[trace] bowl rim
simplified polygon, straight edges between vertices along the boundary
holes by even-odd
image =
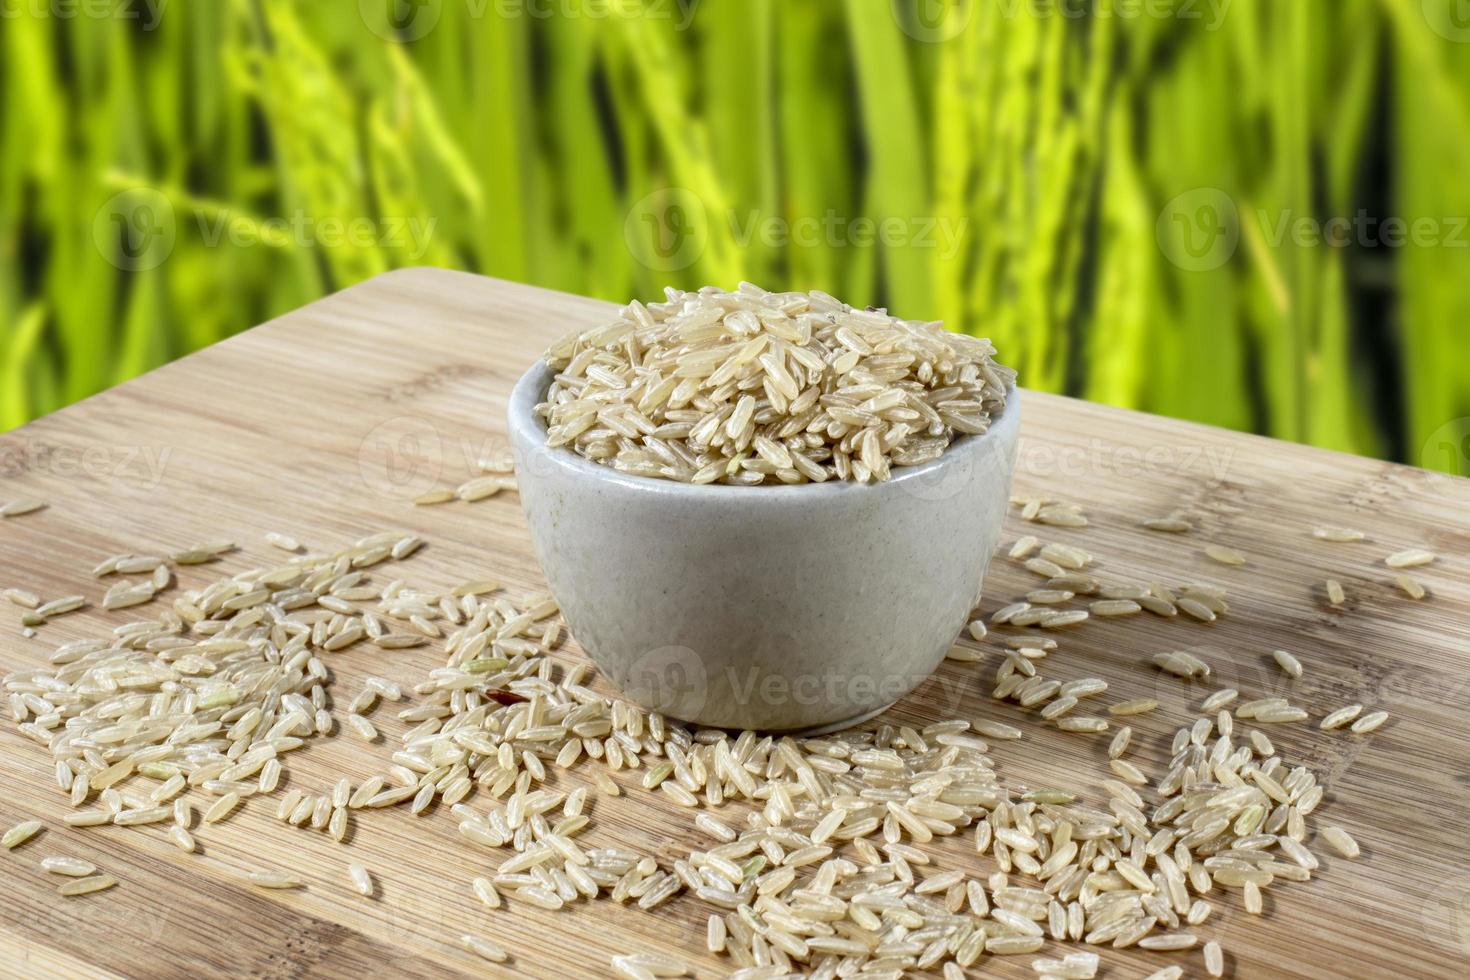
[[[555,373],[544,358],[538,358],[515,382],[507,407],[507,420],[518,472],[522,466],[520,443],[543,450],[536,455],[578,475],[644,493],[668,496],[714,499],[729,494],[748,504],[760,499],[790,503],[795,498],[811,503],[836,494],[875,493],[888,489],[905,492],[911,483],[920,482],[963,459],[971,459],[1001,440],[1010,441],[1017,437],[1021,388],[1013,383],[1008,387],[1004,408],[984,433],[958,435],[938,458],[916,466],[895,467],[889,481],[868,483],[834,479],[819,483],[743,486],[718,483],[693,484],[626,473],[582,457],[566,446],[546,447],[546,421],[534,412],[534,406],[543,400]]]

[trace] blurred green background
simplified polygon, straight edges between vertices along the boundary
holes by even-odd
[[[825,289],[850,300],[992,336],[1028,386],[1463,473],[1470,464],[1470,4],[1461,0],[228,0],[0,0],[0,431],[391,267],[427,264],[459,268],[619,300],[707,282]]]

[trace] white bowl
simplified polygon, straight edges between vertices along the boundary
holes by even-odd
[[[574,637],[609,679],[638,704],[678,719],[708,726],[759,730],[836,729],[872,717],[930,676],[967,620],[1000,535],[1015,463],[1020,411],[1015,389],[985,435],[958,437],[939,459],[914,467],[896,467],[889,481],[867,485],[844,481],[788,486],[693,485],[623,474],[564,448],[547,448],[545,422],[532,409],[544,399],[554,372],[542,360],[519,380],[508,408],[520,493],[538,558]]]

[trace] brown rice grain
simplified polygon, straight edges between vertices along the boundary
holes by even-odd
[[[26,821],[14,826],[5,832],[0,838],[0,845],[7,850],[13,850],[40,834],[45,826],[39,821]]]
[[[1254,880],[1246,880],[1243,885],[1243,899],[1245,911],[1253,915],[1261,915],[1263,911],[1263,901],[1259,886]]]
[[[1212,977],[1222,977],[1224,973],[1224,956],[1220,944],[1216,941],[1209,941],[1203,948],[1203,955],[1207,973]]]
[[[1288,651],[1278,649],[1274,651],[1272,655],[1276,663],[1285,674],[1294,679],[1300,679],[1303,674],[1303,668],[1299,660]]]
[[[1388,712],[1379,710],[1363,716],[1352,722],[1351,732],[1362,734],[1374,731],[1387,721],[1389,717]]]
[[[1176,604],[1178,609],[1195,619],[1204,622],[1214,622],[1218,616],[1211,609],[1198,599],[1186,596],[1179,599]]]
[[[302,550],[302,545],[294,538],[278,532],[267,532],[264,537],[267,542],[274,547],[289,552],[298,552]]]
[[[367,868],[361,864],[351,863],[348,867],[348,873],[354,890],[363,897],[372,897],[374,890],[373,878]]]
[[[1204,713],[1212,713],[1235,701],[1238,697],[1238,690],[1231,688],[1224,688],[1209,695],[1201,704],[1199,710]]]
[[[1318,727],[1323,730],[1331,730],[1339,728],[1354,720],[1363,711],[1363,704],[1350,704],[1334,710],[1325,716]]]
[[[1177,615],[1178,609],[1174,603],[1160,597],[1150,595],[1141,597],[1136,600],[1143,609],[1162,617],[1171,618]]]
[[[112,822],[113,814],[108,810],[86,810],[65,814],[61,820],[69,826],[80,827],[101,826]]]
[[[1147,785],[1149,781],[1146,775],[1131,763],[1119,758],[1112,758],[1109,764],[1110,769],[1128,784],[1139,786]]]
[[[1015,542],[1009,551],[1008,557],[1015,560],[1024,560],[1030,557],[1039,547],[1041,543],[1037,537],[1030,535],[1024,535]]]
[[[1415,579],[1405,574],[1397,574],[1394,579],[1395,585],[1406,595],[1415,600],[1421,600],[1426,597],[1427,591],[1423,585]]]
[[[1141,948],[1159,951],[1170,951],[1191,949],[1197,944],[1197,937],[1189,933],[1167,933],[1162,935],[1149,936],[1139,940],[1138,945]]]
[[[1089,611],[1094,615],[1102,617],[1115,617],[1131,615],[1140,612],[1143,608],[1138,601],[1127,599],[1106,599],[1093,602],[1089,604]]]
[[[1206,546],[1204,552],[1208,558],[1219,563],[1234,566],[1244,566],[1247,560],[1244,555],[1235,549],[1220,545],[1211,544]]]
[[[70,880],[58,887],[58,895],[72,897],[90,894],[109,889],[118,884],[117,878],[104,874]]]
[[[470,934],[464,934],[461,938],[462,943],[467,950],[486,960],[496,963],[506,962],[509,958],[508,952],[492,942],[481,937]]]
[[[35,609],[39,606],[41,601],[39,597],[33,593],[19,588],[9,588],[0,593],[0,597],[5,598],[13,604],[29,609]]]
[[[84,877],[96,873],[96,866],[82,859],[60,856],[45,857],[40,863],[43,870],[49,873],[69,877]]]
[[[1039,624],[1043,629],[1059,629],[1081,624],[1090,618],[1087,610],[1069,610],[1058,612],[1049,612],[1041,620]]]
[[[1342,828],[1334,826],[1327,826],[1320,831],[1320,835],[1343,857],[1352,859],[1360,856],[1360,849],[1356,841]]]
[[[231,792],[221,797],[206,810],[202,818],[204,823],[214,823],[222,821],[230,815],[241,802],[240,796],[236,793]]]
[[[1426,550],[1412,548],[1391,554],[1384,559],[1385,564],[1391,568],[1402,568],[1422,566],[1433,563],[1437,556],[1433,553]]]
[[[295,889],[302,887],[301,882],[292,876],[283,872],[268,870],[254,870],[244,874],[243,879],[248,883],[262,888],[277,890]]]

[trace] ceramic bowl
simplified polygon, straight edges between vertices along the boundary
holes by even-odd
[[[521,499],[538,558],[573,635],[607,678],[635,702],[673,718],[713,727],[778,731],[836,729],[873,716],[920,684],[936,668],[968,619],[1001,532],[1016,456],[1020,408],[1015,390],[985,435],[958,437],[940,458],[920,466],[896,468],[890,481],[868,485],[844,481],[786,486],[691,485],[623,474],[562,448],[547,448],[545,423],[532,409],[545,398],[553,372],[540,361],[517,382],[508,408]]]

